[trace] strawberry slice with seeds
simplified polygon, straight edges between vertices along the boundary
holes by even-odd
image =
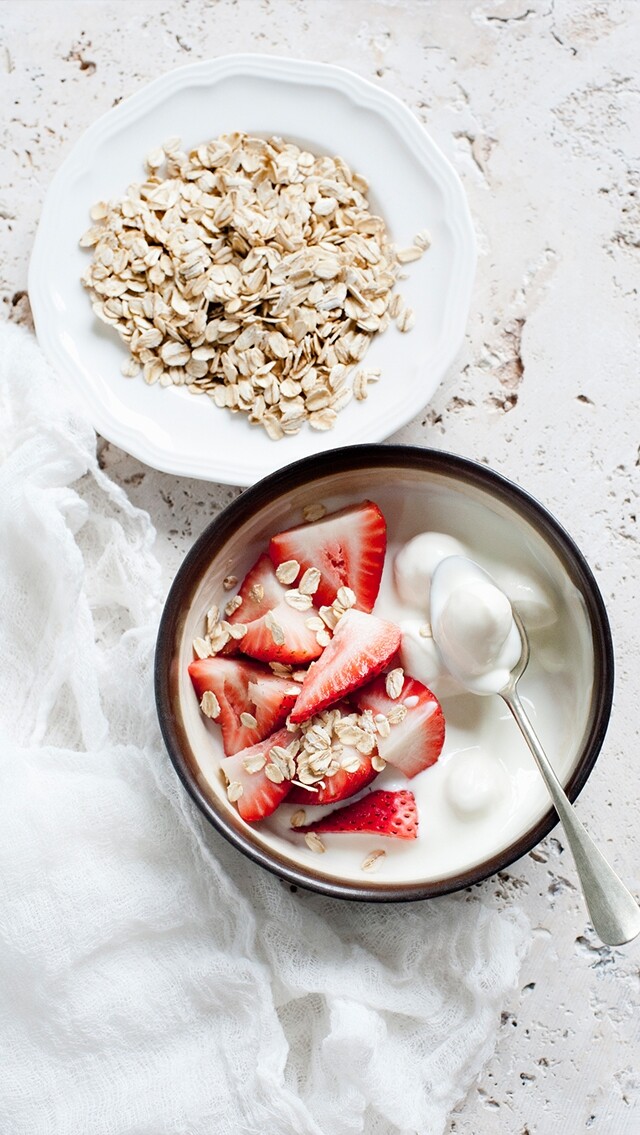
[[[276,662],[303,666],[319,657],[323,648],[318,642],[315,631],[309,629],[306,624],[306,620],[313,616],[317,616],[317,611],[312,607],[302,611],[294,609],[286,601],[282,601],[260,618],[248,623],[246,633],[239,643],[242,652],[252,658],[267,662]]]
[[[373,767],[371,755],[362,754],[353,746],[344,746],[340,760],[348,764],[346,769],[342,767],[331,776],[325,777],[323,781],[309,787],[304,787],[300,784],[294,785],[289,795],[289,802],[309,806],[331,804],[353,796],[373,781],[379,772]]]
[[[269,555],[276,566],[287,560],[298,560],[303,572],[313,566],[321,572],[320,584],[314,598],[316,605],[332,605],[339,587],[350,587],[356,595],[356,607],[366,613],[372,610],[379,590],[386,549],[386,522],[378,506],[368,500],[326,516],[320,520],[278,533],[270,540]]]
[[[267,554],[263,553],[249,571],[245,577],[237,593],[242,600],[241,605],[228,617],[228,621],[232,623],[237,622],[248,623],[261,617],[283,600],[283,589],[276,577],[272,562]]]
[[[397,768],[409,778],[434,764],[442,751],[445,735],[445,722],[441,706],[434,694],[418,680],[406,675],[398,698],[393,699],[388,696],[384,677],[379,677],[370,684],[358,691],[354,699],[359,711],[370,710],[375,714],[390,715],[393,722],[394,713],[398,716],[398,707],[403,707],[404,715],[401,721],[392,725],[388,736],[378,736],[377,741],[379,755],[387,762]]]
[[[324,650],[319,660],[311,665],[300,688],[299,696],[291,713],[291,722],[300,723],[366,683],[374,677],[383,669],[398,650],[401,636],[399,628],[395,624],[351,608],[340,618],[331,640]]]
[[[267,737],[283,724],[299,693],[300,685],[275,675],[267,668],[252,662],[231,658],[217,656],[193,661],[188,668],[199,701],[206,691],[211,691],[219,703],[219,712],[214,719],[221,727],[224,751],[228,756]],[[240,719],[247,714],[255,721],[254,725]]]
[[[270,752],[276,745],[284,748],[292,742],[293,736],[287,729],[282,729],[257,743],[241,750],[222,761],[221,767],[227,781],[227,791],[230,799],[235,802],[242,818],[248,822],[256,822],[272,814],[291,789],[291,781],[285,778],[280,781],[271,780],[265,770],[271,763],[269,756]]]
[[[320,656],[323,647],[317,641],[316,632],[306,626],[308,618],[319,615],[313,606],[300,610],[290,606],[285,597],[287,589],[277,579],[274,566],[268,555],[262,554],[247,574],[238,592],[243,602],[227,617],[230,623],[241,623],[247,625],[247,633],[239,640],[230,642],[224,649],[225,654],[235,653],[239,649],[241,653],[259,661],[303,665]]]
[[[343,807],[336,809],[326,816],[309,824],[294,829],[299,832],[332,832],[367,833],[407,840],[416,839],[418,832],[418,815],[414,794],[408,790],[392,791],[374,790],[363,798]]]

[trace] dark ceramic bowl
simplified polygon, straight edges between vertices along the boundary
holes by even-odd
[[[429,839],[442,817],[420,814],[427,840],[416,843],[334,835],[331,854],[319,855],[309,850],[300,835],[266,821],[258,825],[246,825],[226,796],[220,762],[223,755],[215,727],[202,716],[187,671],[194,637],[201,635],[205,613],[212,603],[225,599],[221,581],[231,573],[240,579],[274,532],[300,522],[302,506],[321,499],[330,510],[367,498],[375,500],[386,514],[391,548],[423,530],[445,531],[466,543],[488,568],[502,559],[517,571],[533,564],[559,618],[554,628],[531,641],[548,668],[546,687],[534,670],[523,677],[520,692],[535,706],[541,697],[549,699],[547,736],[540,718],[541,735],[570,799],[575,799],[589,776],[603,742],[612,704],[613,654],[608,619],[598,587],[585,560],[571,538],[545,508],[517,486],[483,466],[450,454],[404,446],[366,445],[340,449],[294,463],[246,490],[209,525],[186,557],[170,591],[160,625],[155,662],[156,706],[165,743],[180,780],[209,821],[238,849],[285,880],[335,897],[372,901],[400,901],[426,898],[451,892],[484,879],[514,862],[535,846],[558,822],[533,764],[508,780],[515,820],[479,825],[482,836],[451,839],[451,849],[441,831],[438,854],[431,854]],[[379,844],[394,845],[383,870],[370,875],[361,872],[362,854]],[[523,744],[513,723],[496,727],[513,729],[513,746]],[[357,851],[345,850],[350,839],[358,844]],[[498,698],[480,700],[504,708]],[[438,764],[446,768],[447,746]],[[452,722],[460,705],[451,705]]]

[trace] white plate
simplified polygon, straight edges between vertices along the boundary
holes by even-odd
[[[46,197],[30,263],[29,294],[40,344],[62,378],[79,392],[96,431],[143,462],[166,472],[244,486],[300,457],[346,444],[383,440],[411,419],[428,401],[455,356],[465,331],[476,260],[474,235],[465,195],[456,173],[408,108],[393,96],[346,70],[320,63],[239,54],[194,64],[164,75],[101,117],[81,138],[55,176]],[[393,327],[374,340],[366,356],[366,367],[381,367],[382,377],[363,404],[353,402],[340,414],[334,430],[319,433],[307,427],[299,434],[273,443],[262,429],[181,388],[162,388],[122,377],[120,368],[128,353],[114,330],[99,323],[79,279],[90,257],[77,241],[90,223],[88,210],[96,200],[119,196],[129,184],[142,178],[144,156],[169,136],[178,135],[187,147],[234,130],[285,137],[314,151],[338,154],[370,181],[370,200],[399,246],[407,246],[422,228],[431,231],[433,246],[420,261],[410,264],[400,290],[417,315],[414,330],[403,335]]]

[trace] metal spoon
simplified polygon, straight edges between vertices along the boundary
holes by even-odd
[[[528,664],[530,655],[529,641],[522,621],[514,608],[513,617],[522,640],[522,653],[505,686],[499,692],[515,719],[534,757],[560,819],[572,851],[587,907],[594,929],[604,944],[612,946],[620,945],[630,941],[640,934],[640,906],[610,866],[592,840],[579,820],[550,763],[523,707],[517,691],[517,684]]]

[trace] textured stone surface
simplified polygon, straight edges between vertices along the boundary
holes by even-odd
[[[444,448],[489,463],[539,497],[569,529],[588,555],[609,608],[616,642],[618,677],[614,714],[600,761],[580,799],[579,812],[635,891],[640,888],[637,836],[640,624],[637,609],[640,426],[638,314],[640,138],[640,3],[584,0],[388,0],[237,0],[112,3],[21,0],[0,5],[3,152],[0,194],[0,298],[8,318],[29,324],[26,278],[30,249],[45,189],[57,165],[93,119],[160,72],[197,59],[246,49],[320,59],[349,67],[405,100],[458,169],[470,199],[481,252],[466,347],[427,408],[393,440]],[[451,1120],[449,1135],[573,1135],[584,1130],[602,1135],[635,1135],[640,1130],[639,945],[612,952],[599,946],[588,928],[569,853],[558,831],[536,851],[482,888],[501,905],[518,902],[532,919],[532,942],[518,989],[506,1007],[494,1056]],[[158,549],[169,579],[193,538],[239,490],[157,474],[102,441],[102,464],[152,516],[159,532]]]

